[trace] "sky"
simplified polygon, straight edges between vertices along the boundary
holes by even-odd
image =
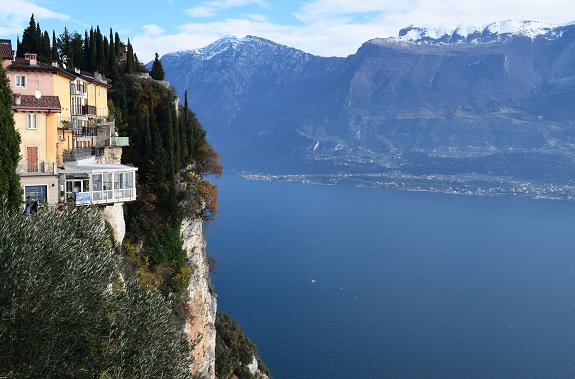
[[[60,35],[66,26],[70,32],[77,31],[83,35],[86,30],[98,26],[104,35],[109,35],[110,28],[119,33],[123,42],[130,40],[140,61],[146,63],[153,60],[156,52],[161,56],[170,52],[202,48],[229,34],[239,37],[252,35],[264,38],[317,55],[343,57],[355,53],[362,43],[374,38],[397,36],[400,29],[410,25],[455,27],[461,24],[480,26],[493,22],[511,19],[531,20],[560,25],[575,21],[575,2],[571,0],[408,0],[204,0],[194,1],[174,0],[132,1],[128,0],[70,1],[48,0],[0,0],[0,38],[11,39],[15,48],[16,39],[28,25],[32,13],[42,30]]]

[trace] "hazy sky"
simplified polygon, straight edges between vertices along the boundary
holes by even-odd
[[[133,1],[124,0],[76,1],[41,0],[0,0],[0,38],[12,39],[14,44],[28,23],[32,12],[43,31],[61,33],[65,25],[71,32],[75,30],[82,34],[92,26],[99,26],[104,35],[108,35],[110,26],[125,41],[129,38],[140,61],[147,62],[153,59],[155,51],[162,55],[169,52],[203,47],[226,35],[255,35],[317,55],[328,56],[345,56],[355,53],[362,43],[372,38],[396,36],[399,30],[411,24],[419,26],[456,26],[460,24],[484,25],[491,22],[512,19],[534,20],[548,23],[563,24],[575,21],[575,2],[571,0],[414,0],[410,1],[370,0],[224,0],[188,1],[173,0]]]

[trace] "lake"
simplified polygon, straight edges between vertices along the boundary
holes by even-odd
[[[213,277],[219,311],[228,313],[240,323],[276,379],[288,378],[487,377],[575,377],[575,202],[469,196],[363,188],[245,180],[231,174],[215,181],[219,188],[219,219],[206,227],[207,250],[218,257],[218,274]]]

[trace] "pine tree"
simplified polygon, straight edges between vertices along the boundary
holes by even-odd
[[[159,56],[157,52],[155,54],[155,59],[153,63],[152,67],[150,71],[150,75],[153,79],[158,80],[164,80],[165,76],[165,72],[162,64],[160,60],[159,61]]]
[[[20,206],[22,199],[22,190],[20,186],[20,180],[16,170],[20,159],[20,136],[14,126],[14,121],[11,109],[12,101],[12,92],[4,69],[0,66],[0,167],[0,209],[5,208],[15,210]]]

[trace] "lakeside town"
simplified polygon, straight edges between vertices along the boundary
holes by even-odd
[[[335,185],[346,185],[362,187],[371,187],[395,189],[411,191],[422,191],[455,194],[486,196],[504,196],[539,199],[556,200],[575,200],[575,183],[561,184],[548,183],[538,184],[522,181],[507,177],[496,177],[484,175],[446,175],[440,174],[414,175],[398,172],[351,174],[346,173],[328,174],[267,174],[242,172],[241,177],[250,180],[260,180],[294,182],[308,184]]]

